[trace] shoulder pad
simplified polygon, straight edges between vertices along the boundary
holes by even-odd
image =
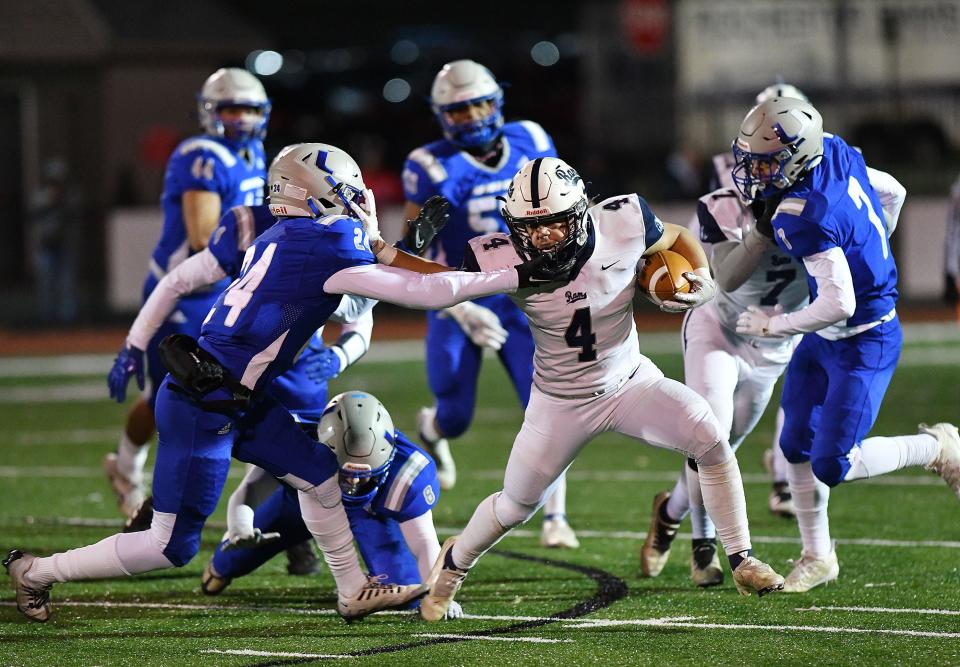
[[[807,194],[805,198],[788,197],[782,200],[776,210],[775,215],[785,214],[803,218],[810,221],[817,222],[821,221],[826,215],[828,208],[828,200],[822,193],[813,191]]]
[[[445,168],[441,162],[425,147],[421,147],[414,150],[408,155],[408,159],[418,165],[425,171],[432,182],[437,183],[444,181],[447,177],[447,173]]]
[[[521,126],[531,138],[537,151],[545,151],[550,150],[552,143],[549,136],[542,127],[538,123],[527,120],[517,122],[517,125]]]
[[[474,254],[481,271],[490,271],[510,268],[523,261],[516,252],[508,233],[498,232],[472,238],[467,242]]]
[[[720,188],[701,197],[698,209],[698,219],[700,223],[702,240],[709,242],[717,242],[725,240],[731,240],[738,241],[742,239],[742,230],[741,223],[745,214],[750,213],[736,191],[730,188]],[[707,231],[713,232],[707,237]]]
[[[176,156],[183,156],[196,151],[206,151],[212,153],[221,162],[228,167],[233,167],[237,161],[237,157],[228,148],[217,142],[211,139],[200,137],[196,137],[185,141],[181,143],[176,152]]]

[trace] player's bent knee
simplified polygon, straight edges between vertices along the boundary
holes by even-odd
[[[709,453],[714,452],[714,456],[720,453],[714,451],[717,446],[727,442],[724,434],[713,414],[709,413],[699,415],[691,427],[690,458],[700,461]],[[724,449],[730,450],[728,443]]]
[[[436,418],[437,425],[440,431],[445,437],[456,438],[464,434],[469,427],[472,421],[472,413],[464,410],[444,410],[441,406],[438,410]]]
[[[816,478],[825,484],[830,487],[835,487],[843,481],[845,471],[840,457],[817,457],[811,459],[811,467]]]
[[[502,492],[494,498],[495,503],[494,508],[497,521],[506,529],[511,529],[523,524],[527,521],[536,513],[538,506],[525,504],[512,498],[505,492]]]

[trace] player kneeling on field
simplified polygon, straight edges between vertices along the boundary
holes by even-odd
[[[393,426],[393,421],[384,406],[372,395],[357,390],[335,396],[325,407],[318,429],[319,440],[333,451],[339,464],[339,481],[344,507],[361,554],[372,575],[385,583],[402,585],[419,584],[427,578],[440,550],[431,510],[439,498],[439,485],[435,463],[426,453]],[[248,574],[280,552],[309,538],[310,534],[303,522],[295,490],[285,486],[278,489],[252,512],[252,528],[249,532],[267,537],[253,548],[232,548],[227,541],[220,545],[204,571],[201,588],[208,595],[219,595],[235,578]],[[454,601],[446,612],[449,619],[463,616],[460,606]],[[231,512],[231,517],[242,516],[245,512]],[[411,601],[409,608],[417,607],[419,601]]]
[[[478,270],[511,266],[525,258],[546,262],[564,279],[521,289],[511,296],[528,317],[536,345],[531,398],[505,470],[504,489],[482,501],[462,534],[447,540],[428,581],[431,591],[421,603],[421,613],[428,621],[442,618],[467,574],[481,556],[512,529],[529,519],[549,495],[555,482],[591,438],[610,430],[682,453],[698,462],[705,505],[714,519],[739,592],[764,594],[782,588],[784,579],[752,554],[742,483],[734,454],[706,400],[684,385],[667,377],[641,353],[633,313],[637,266],[640,258],[668,248],[685,256],[695,271],[684,274],[692,289],[663,302],[662,308],[680,313],[708,302],[716,292],[704,252],[691,233],[679,226],[662,223],[637,194],[611,197],[590,208],[582,179],[572,167],[558,158],[538,158],[525,164],[510,183],[502,212],[511,232],[479,236],[470,240],[464,266]]]

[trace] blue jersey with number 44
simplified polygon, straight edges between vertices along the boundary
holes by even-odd
[[[834,248],[841,248],[849,266],[856,298],[856,311],[846,322],[847,327],[878,321],[895,308],[897,296],[897,270],[889,244],[880,201],[870,183],[862,155],[837,136],[824,133],[824,155],[819,165],[787,192],[772,221],[776,243],[798,260]],[[815,279],[808,278],[812,298],[816,298],[817,291]]]
[[[449,220],[435,240],[431,250],[433,259],[448,266],[458,267],[462,265],[464,250],[468,241],[475,236],[508,231],[500,213],[502,203],[496,197],[504,195],[513,177],[526,162],[537,157],[557,156],[552,140],[539,124],[531,121],[509,122],[503,126],[502,155],[497,164],[492,167],[480,162],[445,138],[416,149],[409,154],[404,166],[403,181],[406,199],[421,206],[433,195],[444,195],[451,203]]]
[[[318,328],[324,324],[340,303],[342,295],[323,292],[323,286],[328,278],[342,269],[376,262],[359,220],[345,216],[330,216],[319,219],[291,218],[282,219],[259,236],[246,251],[239,277],[221,294],[202,327],[199,344],[221,362],[234,378],[249,388],[260,390],[291,366],[297,354]]]

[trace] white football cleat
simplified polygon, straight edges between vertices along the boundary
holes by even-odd
[[[937,439],[939,446],[939,450],[937,455],[925,468],[937,472],[960,498],[960,434],[957,427],[948,423],[938,423],[931,426],[920,424],[919,429],[921,433],[929,434]]]
[[[468,572],[455,567],[445,567],[446,560],[456,541],[457,535],[447,539],[444,543],[427,581],[429,592],[422,600],[420,606],[420,613],[422,618],[427,621],[434,622],[445,618],[456,594],[459,590]]]
[[[719,560],[717,546],[715,540],[701,542],[692,548],[690,561],[691,579],[697,587],[705,588],[722,584],[724,579],[724,574]]]
[[[130,478],[120,471],[117,464],[117,453],[110,453],[105,456],[102,464],[103,468],[116,495],[118,506],[125,517],[131,517],[135,515],[145,499],[145,488],[142,477],[138,480]]]
[[[220,575],[213,566],[212,558],[207,564],[202,574],[201,583],[201,591],[206,595],[212,596],[219,595],[232,581],[232,577],[228,577]]]
[[[670,491],[665,491],[656,495],[653,502],[651,522],[647,536],[640,550],[641,572],[644,577],[655,577],[659,575],[668,560],[672,542],[677,534],[679,523],[668,523],[661,518],[661,509],[669,499]]]
[[[368,575],[367,583],[350,598],[338,593],[337,612],[347,623],[361,619],[368,615],[381,610],[400,607],[426,594],[427,588],[423,584],[401,585],[380,583],[380,577]]]
[[[37,558],[14,548],[3,561],[3,565],[6,569],[13,583],[16,593],[16,603],[17,609],[31,620],[37,622],[46,622],[51,617],[51,608],[49,595],[52,585],[40,586],[32,586],[26,582],[25,575]]]
[[[796,511],[792,495],[786,483],[774,483],[773,487],[768,498],[768,507],[771,514],[785,518],[796,518]]]
[[[755,592],[760,597],[772,592],[783,590],[785,583],[784,577],[780,575],[769,565],[750,555],[743,560],[733,572],[733,577],[737,590],[741,595],[748,596]]]
[[[441,490],[451,490],[455,485],[457,476],[456,465],[451,453],[448,440],[442,437],[430,437],[429,434],[438,434],[435,425],[436,407],[422,407],[417,414],[416,422],[421,443],[426,451],[430,454],[436,464],[438,481]]]
[[[826,584],[837,579],[839,572],[839,566],[835,548],[828,555],[819,558],[803,553],[800,559],[795,561],[793,569],[786,578],[783,591],[789,593],[804,593],[817,586]]]
[[[579,541],[574,531],[567,521],[561,514],[553,518],[544,518],[540,539],[541,546],[548,548],[556,548],[577,549],[580,545]]]

